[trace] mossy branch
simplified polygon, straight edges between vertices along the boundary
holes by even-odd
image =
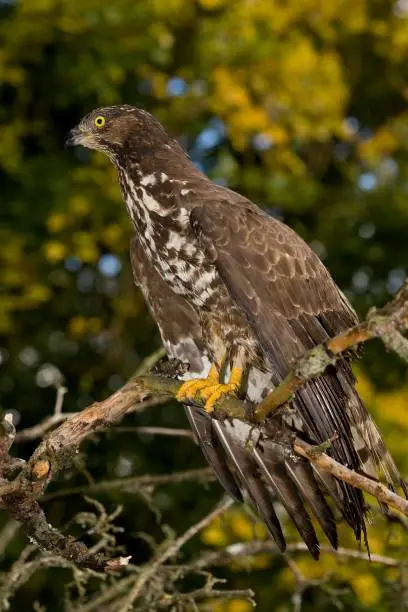
[[[52,479],[72,464],[80,444],[91,435],[103,431],[119,422],[128,413],[142,411],[175,398],[181,383],[168,377],[148,375],[139,375],[132,378],[119,390],[103,401],[95,403],[78,413],[72,414],[55,429],[45,435],[27,463],[8,454],[17,434],[8,415],[3,416],[0,437],[0,506],[24,526],[26,532],[41,548],[69,559],[81,567],[87,567],[100,571],[109,571],[119,568],[128,563],[128,558],[109,559],[100,554],[89,554],[85,546],[61,534],[49,524],[38,502]],[[253,424],[262,421],[272,412],[290,400],[294,393],[309,380],[322,373],[329,364],[333,364],[346,350],[374,338],[381,338],[386,347],[396,352],[408,362],[408,341],[402,334],[408,327],[408,283],[406,283],[393,300],[382,309],[369,311],[366,321],[342,333],[310,351],[296,365],[284,381],[258,406],[254,407],[233,397],[225,397],[218,405],[214,418],[237,418]],[[293,445],[293,450],[336,477],[374,496],[379,500],[408,516],[408,502],[389,490],[384,486],[341,465],[324,453],[322,448],[317,449],[296,438]],[[48,418],[43,425],[44,435],[48,430],[51,422]],[[62,421],[60,410],[55,418],[55,423]],[[20,473],[12,478],[18,468]],[[36,428],[36,436],[42,431]]]

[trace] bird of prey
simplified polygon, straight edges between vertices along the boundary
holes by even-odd
[[[237,420],[216,420],[211,414],[215,403],[225,394],[235,393],[249,402],[258,402],[284,379],[291,367],[307,350],[357,323],[356,314],[316,254],[291,228],[266,214],[242,195],[216,184],[197,169],[183,149],[150,113],[125,104],[92,110],[69,134],[67,145],[80,145],[106,153],[116,168],[122,193],[134,230],[130,253],[135,280],[141,289],[158,326],[169,357],[187,363],[189,379],[184,381],[178,393],[200,447],[223,487],[238,501],[249,500],[266,524],[281,551],[286,545],[277,511],[283,505],[314,558],[319,557],[319,543],[311,517],[315,517],[334,549],[338,542],[334,505],[359,539],[366,536],[364,499],[360,491],[315,468],[291,450],[294,436],[318,445],[338,434],[327,452],[335,459],[350,468],[385,482],[392,490],[401,483],[399,474],[377,428],[356,392],[349,354],[298,390],[290,405],[279,410],[256,427]],[[206,403],[202,409],[193,400],[199,396]]]

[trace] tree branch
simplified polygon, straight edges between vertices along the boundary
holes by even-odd
[[[171,558],[175,556],[184,545],[188,541],[217,517],[223,513],[234,503],[231,498],[227,498],[219,506],[197,523],[191,527],[180,537],[158,554],[155,559],[142,570],[129,593],[125,598],[120,608],[118,608],[118,612],[126,612],[131,609],[132,604],[140,595],[143,589],[146,584],[163,564]]]
[[[211,566],[219,566],[226,565],[237,559],[264,553],[281,554],[272,538],[266,540],[255,540],[233,543],[222,549],[205,553],[200,556],[184,567],[189,572],[202,570]],[[364,552],[360,550],[355,550],[342,547],[337,548],[336,550],[329,546],[321,545],[319,549],[325,553],[348,559],[364,560],[390,567],[398,567],[402,561],[387,556]],[[307,545],[303,542],[295,542],[293,543],[288,543],[285,554],[290,554],[308,552]]]
[[[387,348],[397,352],[401,358],[408,362],[408,341],[402,334],[408,327],[408,282],[407,280],[393,300],[381,309],[371,309],[368,314],[366,320],[358,325],[332,338],[325,343],[315,347],[299,360],[293,369],[279,386],[264,399],[257,407],[255,411],[255,422],[262,422],[270,413],[289,400],[297,390],[309,380],[322,373],[328,366],[333,364],[342,356],[345,351],[374,338],[381,338]]]
[[[197,469],[188,470],[166,474],[162,474],[152,475],[146,474],[142,476],[129,477],[92,483],[88,485],[62,490],[43,496],[42,501],[48,501],[77,494],[93,494],[108,491],[119,490],[131,492],[137,491],[146,488],[170,484],[177,484],[192,481],[199,483],[203,483],[215,480],[215,474],[211,468],[199,468]]]
[[[41,548],[69,559],[82,567],[91,567],[100,571],[106,571],[120,567],[128,560],[120,558],[111,561],[102,555],[91,555],[84,546],[62,535],[49,525],[37,501],[44,493],[48,485],[57,474],[73,463],[79,444],[91,435],[106,430],[131,412],[140,412],[175,398],[181,382],[161,376],[142,375],[133,377],[119,390],[102,402],[96,402],[82,411],[68,416],[61,413],[63,392],[59,395],[54,416],[43,422],[42,429],[28,430],[20,439],[31,439],[48,431],[59,419],[64,418],[63,422],[43,439],[27,463],[10,455],[9,451],[16,437],[16,433],[9,415],[4,416],[0,427],[0,495],[2,507],[7,510],[12,517],[21,522],[27,534],[36,541]],[[370,311],[365,322],[336,336],[323,345],[317,346],[303,357],[284,381],[254,410],[252,406],[233,397],[225,397],[219,403],[213,418],[236,418],[252,423],[261,421],[272,411],[288,401],[296,390],[337,360],[345,351],[372,338],[381,338],[386,346],[408,361],[408,340],[401,335],[408,326],[408,282],[392,301],[382,309]],[[296,438],[293,450],[338,478],[374,496],[379,500],[408,516],[408,502],[378,483],[348,469],[336,462],[324,453]],[[157,352],[150,361],[155,362],[162,352]],[[157,476],[157,483],[162,478],[172,481],[169,476]],[[18,468],[20,474],[11,478]]]
[[[320,468],[319,469],[330,473],[340,480],[345,482],[367,493],[372,495],[379,501],[401,512],[408,517],[408,501],[390,490],[386,486],[379,482],[362,475],[346,467],[333,459],[323,452],[317,447],[306,443],[297,437],[293,445],[295,452],[309,460],[313,464]]]

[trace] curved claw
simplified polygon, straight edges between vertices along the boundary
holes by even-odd
[[[215,385],[207,386],[200,391],[200,395],[202,399],[207,400],[204,407],[207,413],[214,411],[214,406],[223,396],[232,394],[239,390],[240,385],[235,382],[230,382],[225,384],[220,383]]]
[[[179,389],[176,395],[176,400],[181,401],[188,399],[193,399],[204,389],[210,385],[214,386],[211,380],[209,383],[208,379],[194,379],[185,382]]]
[[[243,368],[233,367],[231,371],[230,381],[227,383],[220,383],[220,376],[218,368],[213,365],[206,379],[193,379],[185,382],[179,389],[176,395],[177,401],[184,401],[188,399],[193,399],[198,396],[205,401],[204,409],[209,413],[214,412],[214,406],[223,396],[232,394],[238,391],[242,382]]]
[[[176,398],[179,402],[187,399],[193,399],[204,389],[219,384],[219,372],[215,365],[212,365],[208,374],[207,378],[201,378],[189,380],[182,384],[177,393]]]

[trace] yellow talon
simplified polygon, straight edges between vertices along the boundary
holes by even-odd
[[[242,383],[243,373],[243,368],[233,367],[231,371],[230,379],[228,383],[220,383],[220,376],[219,371],[216,366],[212,365],[209,373],[207,379],[198,379],[186,381],[180,388],[176,396],[177,401],[182,401],[188,399],[194,399],[198,394],[205,402],[205,410],[210,413],[214,411],[214,406],[223,396],[234,393],[239,390]]]
[[[213,385],[204,389],[200,392],[200,396],[206,401],[204,408],[205,408],[206,412],[212,412],[217,401],[222,397],[226,395],[231,394],[239,390],[240,385],[236,383],[230,382],[231,383]]]
[[[187,381],[181,386],[176,395],[176,400],[181,401],[188,399],[188,398],[193,399],[199,392],[207,387],[211,387],[215,385],[219,384],[219,372],[215,365],[212,365],[209,372],[207,378],[203,379],[195,379]]]
[[[216,384],[211,386],[207,386],[200,394],[202,398],[206,400],[205,409],[208,413],[214,411],[214,406],[223,396],[237,392],[241,387],[244,371],[242,368],[236,367],[232,367],[229,382],[224,384]]]

